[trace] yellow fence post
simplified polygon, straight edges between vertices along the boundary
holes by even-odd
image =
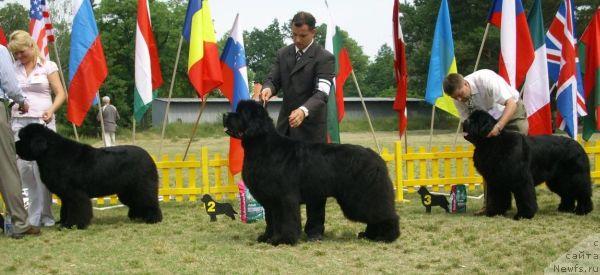
[[[203,146],[201,150],[201,162],[202,170],[201,168],[202,176],[202,184],[203,194],[209,194],[210,189],[209,174],[209,163],[208,148]]]
[[[396,200],[400,202],[404,202],[403,194],[403,190],[404,186],[403,181],[404,176],[403,173],[403,167],[402,146],[400,141],[396,141],[395,146],[395,154],[396,182]]]

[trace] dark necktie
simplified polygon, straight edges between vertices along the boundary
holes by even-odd
[[[303,54],[303,51],[302,50],[298,50],[296,53],[296,62],[298,62],[301,58]]]

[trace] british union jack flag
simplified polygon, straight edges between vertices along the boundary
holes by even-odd
[[[547,54],[548,62],[548,70],[551,81],[557,87],[556,100],[559,113],[557,117],[557,124],[573,138],[577,137],[577,120],[578,116],[586,116],[586,110],[579,62],[576,49],[577,40],[575,36],[575,27],[576,23],[575,14],[575,6],[573,0],[564,0],[561,4],[557,13],[546,35]]]

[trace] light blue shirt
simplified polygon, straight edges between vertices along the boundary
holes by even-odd
[[[0,45],[0,98],[8,97],[16,102],[20,105],[22,105],[24,100],[25,99],[19,86],[17,80],[14,70],[13,65],[12,59],[9,52],[5,46]]]

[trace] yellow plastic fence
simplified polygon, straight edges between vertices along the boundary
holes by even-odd
[[[408,147],[405,154],[400,142],[396,142],[393,153],[384,148],[381,155],[388,165],[396,191],[396,200],[402,202],[404,198],[404,192],[413,193],[420,186],[430,186],[435,191],[443,190],[449,191],[454,184],[466,184],[470,191],[480,187],[482,182],[481,176],[477,174],[472,162],[473,146],[459,146],[455,148],[451,146],[433,147],[429,151],[422,147],[415,148]],[[211,194],[216,199],[234,199],[238,191],[234,178],[229,172],[227,159],[222,157],[218,153],[209,158],[209,152],[207,147],[202,147],[199,158],[191,153],[186,160],[182,162],[182,155],[176,155],[172,160],[166,155],[156,162],[160,179],[160,186],[159,193],[165,201],[197,201],[202,194]],[[584,143],[584,147],[590,158],[592,179],[595,184],[600,183],[600,161],[594,161],[600,158],[600,142],[594,143]],[[96,201],[98,205],[117,203],[117,198],[113,196],[107,199],[101,198]]]

